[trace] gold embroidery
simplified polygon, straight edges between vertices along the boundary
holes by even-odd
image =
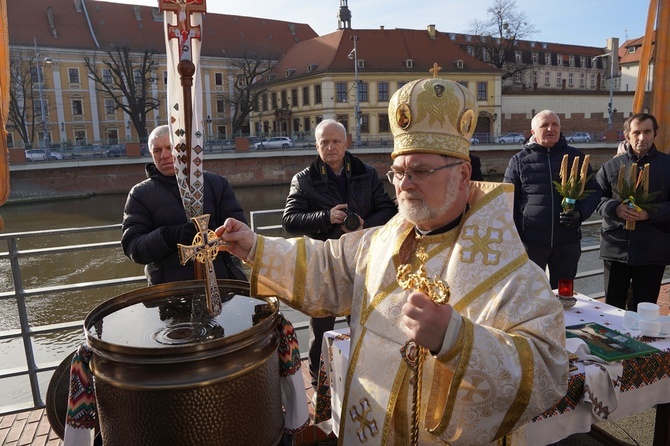
[[[473,263],[478,253],[482,253],[482,262],[486,265],[498,265],[500,258],[500,251],[494,249],[491,245],[502,243],[502,234],[500,230],[489,227],[485,236],[481,237],[476,226],[466,226],[463,230],[463,235],[462,237],[464,241],[470,241],[473,243],[469,248],[464,246],[460,254],[461,261],[468,263]]]
[[[360,352],[367,330],[362,325],[360,335],[356,341],[356,343],[351,351],[351,357],[347,371],[345,386],[345,392],[342,403],[342,407],[344,408],[348,407],[348,401],[354,372],[356,369]],[[338,437],[344,439],[347,416],[341,418],[340,428]],[[354,337],[352,337],[350,341],[353,346]]]
[[[533,385],[534,373],[534,368],[533,353],[529,344],[529,340],[521,336],[515,335],[511,335],[519,356],[519,360],[522,368],[522,375],[519,379],[519,388],[515,398],[497,432],[494,438],[500,438],[510,433],[525,410],[530,400]]]
[[[259,272],[261,268],[263,255],[264,245],[265,238],[261,235],[257,235],[256,247],[256,251],[254,256],[253,263],[254,267],[252,268],[250,280],[250,296],[259,296],[260,294],[258,288],[258,280]]]
[[[369,439],[365,432],[369,430],[370,436],[375,437],[379,432],[376,421],[375,419],[369,420],[368,416],[371,409],[367,398],[363,398],[358,402],[363,412],[359,414],[358,406],[351,406],[349,413],[352,421],[360,423],[356,432],[361,443],[366,443]]]
[[[457,121],[457,115],[461,108],[459,98],[453,93],[453,86],[439,79],[430,79],[422,84],[422,90],[417,93],[416,103],[418,108],[417,113],[417,122],[422,122],[428,115],[428,125],[432,127],[437,123],[443,128],[447,122],[446,117],[453,123]],[[435,89],[437,88],[444,91],[439,98]]]
[[[297,239],[296,250],[296,260],[294,276],[294,281],[293,298],[292,300],[298,308],[302,307],[304,302],[305,294],[307,272],[306,249],[305,237]]]

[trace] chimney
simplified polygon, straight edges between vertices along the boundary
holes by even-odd
[[[428,24],[427,30],[429,37],[432,40],[434,40],[436,36],[436,26],[433,24],[429,25]]]

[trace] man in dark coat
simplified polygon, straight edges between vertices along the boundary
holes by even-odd
[[[625,152],[605,163],[595,177],[603,192],[597,211],[603,218],[601,233],[600,256],[604,262],[604,282],[606,303],[626,310],[629,285],[632,286],[633,300],[631,310],[635,311],[640,302],[656,302],[659,292],[666,265],[670,263],[670,156],[657,150],[654,140],[658,130],[658,124],[655,116],[644,113],[637,113],[624,122]],[[634,165],[643,170],[648,168],[648,192],[654,195],[651,206],[641,210],[622,202],[629,197],[620,197],[619,177],[621,165],[630,182],[630,168]],[[626,222],[634,222],[636,229],[626,229]]]
[[[297,173],[292,180],[282,220],[283,229],[294,235],[304,235],[319,240],[338,239],[345,233],[384,224],[396,214],[396,207],[386,191],[375,168],[364,163],[346,150],[346,128],[340,123],[329,118],[318,124],[315,130],[317,156],[310,166]],[[334,327],[335,317],[310,318],[309,363],[312,385],[316,388],[323,334]]]
[[[562,207],[562,197],[555,188],[553,181],[561,181],[559,175],[563,156],[567,154],[569,158],[568,166],[572,166],[573,161],[576,156],[580,157],[580,170],[585,156],[583,152],[568,145],[561,133],[560,118],[551,110],[544,110],[534,116],[531,123],[531,136],[522,149],[510,159],[503,181],[515,185],[514,221],[530,259],[544,269],[548,266],[550,283],[553,289],[558,288],[558,281],[562,279],[573,280],[576,275],[581,254],[581,222],[587,219],[594,211],[600,199],[600,191],[593,177],[586,183],[586,190],[592,190],[585,198],[576,202],[572,210],[564,211]],[[589,165],[588,174],[592,172]]]
[[[145,166],[147,179],[134,186],[130,191],[125,205],[122,226],[122,246],[125,254],[134,262],[145,265],[145,273],[149,285],[195,279],[194,268],[191,262],[183,266],[180,264],[177,243],[191,245],[196,232],[195,224],[187,219],[178,188],[169,136],[169,127],[165,125],[154,129],[149,136],[148,143],[154,162]],[[212,230],[221,225],[229,217],[246,221],[243,210],[238,202],[232,189],[225,178],[210,172],[204,172],[204,213],[210,215],[209,226]],[[214,262],[217,279],[233,279],[246,280],[246,276],[240,266],[238,260],[222,250],[217,256]]]

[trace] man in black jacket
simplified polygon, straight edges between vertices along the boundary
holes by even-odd
[[[657,150],[654,140],[658,130],[658,124],[655,116],[645,113],[637,113],[624,122],[625,152],[605,163],[595,177],[603,192],[597,211],[603,218],[601,233],[600,256],[604,262],[604,282],[606,303],[625,310],[630,284],[633,292],[633,307],[628,309],[635,311],[640,302],[656,302],[659,292],[666,265],[670,263],[670,156]],[[654,195],[651,206],[639,209],[622,202],[629,197],[621,197],[619,176],[622,165],[627,179],[631,181],[630,170],[634,164],[641,170],[648,168],[648,192]],[[626,222],[634,222],[634,229],[626,229]]]
[[[550,282],[552,289],[558,288],[558,280],[564,279],[573,280],[576,275],[581,254],[581,222],[587,219],[594,211],[600,199],[599,189],[593,177],[586,183],[586,190],[592,190],[584,199],[576,201],[573,210],[565,212],[561,206],[562,198],[555,188],[553,181],[561,181],[559,176],[562,159],[566,153],[569,157],[568,166],[572,166],[574,157],[580,156],[580,169],[586,155],[579,150],[569,146],[561,133],[560,118],[550,110],[543,110],[534,116],[531,123],[531,136],[522,149],[510,159],[503,181],[515,185],[514,218],[516,226],[530,259],[544,269],[548,266]],[[592,172],[589,165],[588,174]]]
[[[294,235],[305,235],[311,238],[322,240],[339,238],[345,233],[384,224],[396,214],[396,207],[384,188],[376,170],[346,151],[346,128],[340,123],[330,118],[318,124],[315,129],[316,145],[318,155],[311,165],[295,175],[292,180],[282,220],[283,229]],[[312,385],[316,388],[323,334],[334,327],[335,317],[310,318],[309,363]]]
[[[163,125],[154,129],[149,136],[148,145],[154,161],[145,166],[147,179],[134,186],[129,193],[124,210],[122,228],[123,232],[121,240],[124,252],[132,261],[145,265],[145,273],[149,285],[195,279],[193,264],[180,265],[177,244],[191,244],[196,233],[195,224],[187,219],[178,188],[169,136],[169,126]],[[204,172],[204,213],[210,215],[209,228],[214,229],[222,224],[228,216],[245,221],[244,213],[238,202],[232,189],[225,178],[210,172]],[[246,280],[246,276],[240,266],[238,260],[223,250],[217,256],[214,262],[217,279],[235,279]]]

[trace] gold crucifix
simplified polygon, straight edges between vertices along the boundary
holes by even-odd
[[[416,273],[411,273],[411,264],[404,264],[399,266],[397,272],[397,279],[399,286],[405,290],[415,289],[429,296],[434,303],[442,305],[448,303],[450,296],[450,291],[448,286],[436,276],[432,281],[427,276],[425,264],[428,259],[428,255],[421,244],[422,236],[416,234],[419,246],[415,254],[419,261],[419,266]],[[426,348],[419,346],[414,340],[408,340],[400,350],[400,354],[412,372],[410,383],[412,390],[410,445],[417,446],[419,435],[419,417],[421,402],[423,363]]]
[[[220,246],[228,246],[228,243],[219,238],[216,233],[208,228],[210,214],[205,214],[191,218],[197,227],[198,231],[193,240],[192,245],[186,245],[178,244],[180,262],[183,266],[191,259],[200,263],[204,266],[206,285],[206,300],[209,313],[213,316],[217,316],[221,313],[222,307],[221,299],[214,268],[213,262],[217,255]]]
[[[442,69],[441,65],[440,67],[435,61],[433,65],[433,66],[429,71],[433,74],[433,78],[437,78],[439,71],[443,70]]]

